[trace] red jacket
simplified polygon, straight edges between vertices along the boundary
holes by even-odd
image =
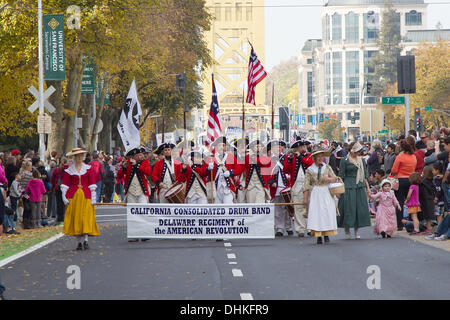
[[[165,174],[168,169],[168,167],[164,159],[161,159],[154,164],[153,169],[152,171],[151,169],[151,179],[152,181],[156,186],[158,196],[160,192],[159,185],[163,180]],[[184,182],[186,178],[185,177],[181,172],[182,168],[182,164],[178,160],[174,159],[174,171],[176,171],[171,173],[175,174],[175,180],[180,182]],[[175,181],[172,182],[175,183]]]
[[[425,157],[425,153],[423,150],[419,149],[420,150],[416,150],[414,154],[416,156],[417,162],[417,163],[416,167],[415,172],[422,173],[423,168],[425,164],[425,160],[424,162]]]
[[[125,194],[127,194],[130,184],[133,178],[136,173],[136,171],[133,171],[134,166],[137,171],[138,180],[145,195],[149,196],[147,176],[151,175],[151,168],[149,163],[147,159],[145,159],[140,163],[136,165],[132,165],[129,158],[126,163],[127,163],[127,167],[121,167],[117,175],[116,179],[120,180],[125,176]]]
[[[76,172],[73,165],[64,170],[62,182],[60,186],[61,189],[65,188],[68,189],[66,193],[66,199],[72,199],[76,192],[81,180],[82,189],[86,198],[91,200],[91,191],[96,189],[95,171],[88,165],[83,164],[82,168],[79,176]]]
[[[283,165],[283,171],[285,174],[289,174],[290,178],[290,185],[288,186],[292,187],[297,179],[297,176],[300,169],[303,170],[301,167],[302,167],[306,170],[308,167],[314,163],[314,161],[311,156],[311,154],[307,154],[305,155],[301,155],[298,157],[294,156],[291,160],[287,155],[285,158]]]
[[[94,160],[89,163],[90,167],[91,165],[91,171],[92,169],[94,173],[94,177],[96,182],[101,181],[103,181],[103,167],[99,160]]]
[[[271,157],[266,156],[262,155],[253,159],[252,164],[250,161],[250,157],[251,156],[247,155],[245,161],[245,165],[243,166],[245,181],[241,181],[241,184],[245,182],[245,187],[247,187],[252,174],[257,174],[264,188],[268,189],[268,182],[271,178],[272,174],[270,169],[271,167],[272,161]]]
[[[196,175],[192,173],[195,171],[198,175],[202,179],[204,186],[201,188],[206,187],[207,179],[211,172],[207,170],[209,164],[205,163],[202,165],[195,165],[195,163],[192,167],[188,166],[187,166],[185,170],[181,172],[184,177],[184,181],[188,182],[187,183],[186,188],[186,196],[187,196],[193,183],[196,178]],[[207,193],[206,189],[204,189],[205,194]]]
[[[229,187],[232,192],[236,192],[237,191],[234,179],[234,176],[239,176],[242,172],[242,165],[238,164],[237,161],[236,157],[231,153],[227,153],[227,156],[224,163],[226,170],[230,171],[230,177],[224,179],[226,180]],[[218,166],[215,155],[209,158],[209,162],[213,162],[214,163],[213,174],[213,179],[216,179],[217,172]],[[215,180],[216,182],[216,188],[217,186],[217,180]],[[209,175],[211,174],[210,172]]]
[[[276,193],[278,187],[279,175],[281,175],[281,179],[283,180],[285,187],[291,187],[291,184],[290,179],[282,169],[280,168],[281,169],[277,171],[277,174],[272,175],[270,180],[268,181],[270,189],[270,192],[272,199],[275,197]],[[284,162],[286,161],[287,155],[283,155],[280,159],[280,163],[283,165],[283,169],[284,169]],[[273,166],[271,167],[272,171],[270,172],[274,172],[274,167],[278,164],[273,161],[272,162]],[[276,187],[272,187],[273,182],[274,183],[278,185]]]

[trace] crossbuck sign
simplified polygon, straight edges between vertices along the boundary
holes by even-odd
[[[51,94],[55,92],[57,90],[52,86],[50,86],[44,93],[44,107],[51,113],[55,112],[55,107],[48,101],[47,100]],[[39,108],[39,93],[37,89],[33,86],[30,86],[28,89],[31,94],[37,99],[28,109],[31,113],[32,113]]]

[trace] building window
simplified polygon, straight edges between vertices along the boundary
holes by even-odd
[[[421,13],[416,11],[417,10],[413,10],[408,13],[405,14],[405,25],[408,26],[422,25],[422,15]]]
[[[363,22],[364,20],[364,39],[365,43],[376,42],[378,38],[379,28],[379,14],[372,11],[371,12],[365,13],[363,17],[364,17]]]
[[[329,41],[330,39],[330,21],[329,16],[327,13],[323,18],[322,24],[323,40],[325,41]]]
[[[252,4],[251,2],[247,2],[246,5],[247,5],[246,8],[246,21],[251,21],[252,19]]]
[[[365,97],[364,100],[364,104],[375,104],[376,102],[376,97]]]
[[[231,3],[225,3],[225,21],[231,21]]]
[[[312,64],[312,59],[307,59],[307,64],[310,64],[308,65]]]
[[[365,68],[364,72],[367,74],[374,73],[375,71],[374,66],[371,66],[370,64],[372,59],[377,52],[378,51],[371,51],[373,50],[366,51],[368,50],[364,51],[364,68]]]
[[[349,43],[358,43],[359,39],[359,19],[358,15],[352,12],[350,12],[345,16],[346,22],[346,42]]]
[[[313,96],[314,90],[314,80],[313,73],[311,72],[307,72],[307,82],[308,100],[308,107],[310,108],[314,106],[314,100]]]
[[[333,56],[332,54],[333,60],[333,95],[332,100],[334,105],[338,104],[342,104],[342,53],[340,52],[333,52]]]
[[[242,4],[240,3],[236,3],[236,8],[235,6],[236,14],[236,21],[241,21],[242,19]]]
[[[313,116],[312,115],[308,115],[307,117],[307,121],[308,123],[312,123],[312,120]]]
[[[400,13],[396,13],[396,27],[395,32],[398,36],[400,40],[401,38],[401,17]]]
[[[219,3],[215,3],[215,20],[220,21],[221,19],[221,4]]]
[[[336,43],[340,43],[340,42],[342,38],[342,16],[336,13],[332,16],[332,29],[333,33],[332,38],[332,42],[336,44]]]
[[[325,86],[326,92],[325,90],[326,98],[326,104],[329,105],[331,104],[331,53],[327,52],[325,55]]]
[[[359,51],[347,51],[346,54],[346,76],[347,84],[348,104],[359,104]]]

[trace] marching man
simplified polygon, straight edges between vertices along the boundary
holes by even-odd
[[[235,186],[239,186],[244,183],[245,178],[243,172],[244,172],[246,156],[246,152],[249,141],[248,137],[236,139],[233,143],[235,147],[235,154],[238,164],[241,168],[241,173],[239,176],[235,176]],[[245,191],[243,187],[239,187],[237,191],[236,200],[237,203],[245,203]]]
[[[241,168],[238,164],[235,156],[231,153],[227,153],[227,141],[226,137],[222,136],[213,141],[211,146],[216,148],[216,153],[211,157],[211,161],[208,165],[208,169],[212,174],[216,191],[215,203],[224,204],[233,204],[236,188],[233,177],[241,174]]]
[[[165,192],[177,181],[183,181],[183,177],[181,175],[182,166],[181,162],[172,158],[172,149],[176,146],[172,143],[163,143],[160,147],[162,151],[164,158],[155,163],[151,175],[151,180],[155,183],[159,200],[159,203],[170,203],[164,196]]]
[[[271,157],[274,165],[272,171],[273,175],[271,180],[269,180],[272,200],[273,203],[284,203],[289,202],[284,199],[280,193],[282,190],[290,186],[289,175],[283,171],[283,164],[286,158],[282,150],[286,147],[286,142],[279,140],[273,140],[268,143],[267,148],[267,152]],[[283,232],[285,229],[288,235],[293,235],[292,225],[292,221],[286,206],[275,206],[275,236],[283,236]]]
[[[270,167],[270,158],[265,156],[261,155],[261,145],[259,139],[249,144],[249,148],[251,151],[251,155],[247,155],[246,158],[244,170],[245,183],[246,195],[246,203],[265,203],[270,198],[269,194],[268,181],[269,175],[263,175],[262,170],[260,169]]]
[[[303,167],[308,167],[314,162],[311,158],[305,155],[306,149],[305,143],[300,139],[293,143],[291,147],[296,152],[285,158],[283,171],[291,177],[290,182],[291,188],[292,203],[303,203],[303,189],[305,176]],[[306,208],[303,206],[295,205],[294,225],[299,237],[304,237],[305,233],[307,233]],[[311,164],[309,160],[313,161]]]
[[[208,202],[207,196],[206,181],[209,173],[208,169],[208,165],[203,161],[203,154],[198,151],[192,151],[190,153],[193,164],[190,166],[183,165],[182,174],[185,174],[187,183],[186,190],[186,203],[191,204],[207,204]]]
[[[129,151],[126,155],[127,159],[119,170],[117,175],[117,179],[121,179],[125,176],[125,188],[124,192],[126,196],[126,203],[148,203],[149,193],[147,177],[151,175],[151,167],[148,160],[144,157],[145,148],[140,148],[135,148]],[[128,242],[136,242],[140,239],[129,239]],[[144,241],[147,239],[142,239],[140,240]]]

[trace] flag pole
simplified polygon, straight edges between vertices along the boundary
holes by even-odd
[[[244,90],[243,88],[242,103],[242,136],[243,140],[245,136],[245,99],[244,101],[245,97]]]
[[[272,98],[272,141],[274,138],[274,84],[273,82]]]
[[[213,171],[215,170],[211,170],[210,173],[210,177],[211,193],[211,202],[213,205],[214,201],[214,191],[213,186],[214,182],[213,177]],[[214,86],[214,73],[212,73],[212,83]],[[211,160],[214,164],[214,162],[212,158],[213,155],[211,151]]]

